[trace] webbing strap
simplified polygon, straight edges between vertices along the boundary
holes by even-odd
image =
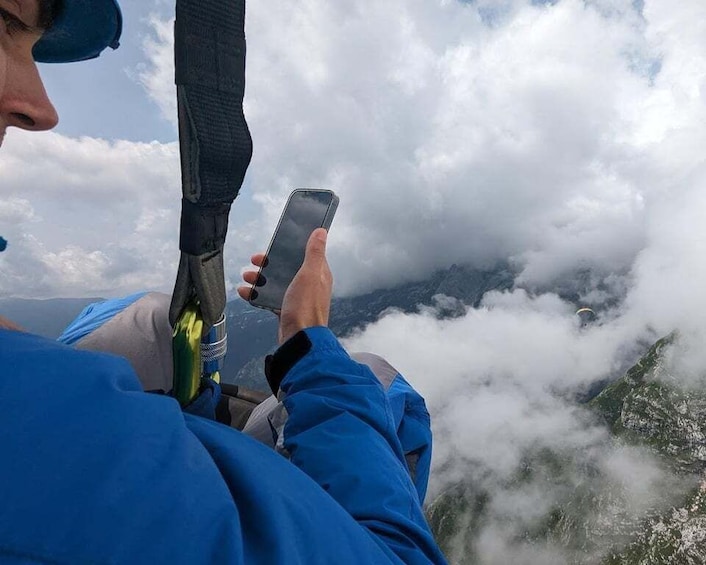
[[[190,301],[197,301],[204,324],[204,334],[219,320],[225,308],[226,300],[222,252],[226,237],[230,207],[242,184],[252,153],[252,141],[243,112],[246,49],[244,32],[245,0],[176,0],[175,59],[183,192],[180,242],[181,258],[170,310],[170,321],[173,327]]]

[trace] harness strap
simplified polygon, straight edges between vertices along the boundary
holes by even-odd
[[[175,329],[175,343],[181,318],[186,314],[191,317],[195,309],[197,318],[203,322],[201,330],[204,337],[225,311],[226,300],[223,252],[227,231],[230,208],[239,191],[252,155],[252,141],[243,111],[246,48],[244,32],[245,0],[176,0],[175,59],[183,195],[180,232],[180,261],[169,314],[170,323]],[[193,353],[196,367],[201,365],[200,351],[197,346]],[[178,359],[184,356],[175,354],[175,382],[178,377]],[[184,374],[193,374],[193,364]],[[195,385],[179,388],[193,391]],[[179,398],[183,405],[191,399]]]
[[[194,297],[198,299],[206,332],[221,316],[225,307],[225,289],[222,254],[226,236],[230,207],[239,191],[252,155],[252,142],[243,111],[246,48],[244,32],[245,0],[176,0],[175,57],[183,193],[180,242],[182,255],[170,312],[170,322],[174,325],[188,302]]]

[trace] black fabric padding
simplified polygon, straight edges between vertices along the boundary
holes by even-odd
[[[246,47],[244,30],[245,18],[245,0],[176,0],[175,45],[175,58],[183,198],[180,241],[182,254],[169,316],[173,326],[190,300],[198,300],[205,332],[222,316],[226,301],[222,254],[227,232],[229,210],[239,191],[252,155],[252,140],[243,111]]]
[[[271,396],[267,393],[254,390],[227,383],[221,383],[221,398],[216,410],[216,419],[220,422],[236,429],[242,430],[245,426],[254,409],[262,402]]]
[[[216,415],[216,419],[219,423],[230,426],[232,421],[232,416],[229,407],[229,396],[222,395],[217,406],[215,411]]]
[[[245,86],[245,58],[246,52],[244,32],[245,0],[178,0],[175,27],[175,58],[177,93],[180,109],[179,123],[182,154],[182,177],[185,199],[200,205],[231,203],[237,195],[252,155],[252,140],[244,117],[242,105]]]
[[[232,397],[237,398],[256,405],[259,404],[271,396],[269,395],[271,394],[258,390],[251,389],[228,383],[220,383],[222,395],[226,395]]]
[[[237,397],[239,393],[239,386],[234,384],[226,383],[220,383],[222,395]]]
[[[224,274],[223,255],[222,251],[217,251],[198,256],[193,256],[183,252],[181,254],[177,279],[176,280],[169,311],[170,324],[174,326],[187,303],[197,296],[204,325],[203,332],[204,337],[212,325],[218,322],[225,311],[226,303],[226,294]]]
[[[202,255],[206,253],[217,251],[223,248],[227,233],[229,212],[231,207],[230,203],[201,206],[191,203],[186,199],[182,199],[182,209],[180,235],[180,249],[184,252],[191,255]]]
[[[175,34],[182,39],[175,44],[176,62],[176,84],[201,85],[242,96],[244,82],[239,77],[244,76],[246,47],[244,30],[245,20],[245,0],[177,0]]]
[[[311,350],[312,344],[304,330],[297,333],[276,350],[273,355],[268,355],[265,360],[265,376],[275,397],[278,394],[280,385],[289,370]]]

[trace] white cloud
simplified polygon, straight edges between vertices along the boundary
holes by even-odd
[[[13,131],[8,137],[0,164],[0,175],[9,181],[3,183],[3,200],[0,210],[3,234],[12,246],[1,257],[0,294],[32,297],[119,294],[143,287],[167,289],[172,283],[178,259],[177,243],[179,192],[178,152],[176,144],[138,143],[87,138],[73,139],[54,134],[35,134]]]
[[[581,332],[570,323],[570,307],[547,295],[534,300],[521,291],[487,296],[483,308],[457,320],[439,322],[423,315],[386,317],[352,341],[351,349],[371,349],[388,357],[427,396],[434,419],[436,450],[432,493],[457,480],[471,478],[492,493],[490,507],[476,543],[481,563],[561,563],[573,561],[560,544],[545,547],[517,542],[518,537],[547,507],[564,496],[565,483],[548,480],[530,481],[529,491],[517,493],[503,481],[514,474],[529,451],[545,448],[561,453],[581,453],[604,473],[606,484],[593,486],[597,492],[619,491],[617,512],[638,515],[661,494],[676,488],[652,460],[639,451],[605,445],[605,431],[590,422],[561,391],[581,390],[586,384],[613,374],[635,341],[661,336],[679,327],[683,335],[669,359],[672,368],[687,384],[703,386],[706,362],[703,346],[706,330],[702,316],[706,275],[703,268],[706,171],[703,166],[706,66],[703,29],[706,7],[694,1],[681,5],[647,1],[644,21],[632,21],[623,31],[623,45],[639,45],[645,61],[657,55],[661,66],[658,74],[634,74],[651,65],[635,63],[633,46],[630,65],[620,64],[624,51],[606,38],[595,67],[575,49],[609,31],[620,32],[621,22],[594,19],[597,28],[590,30],[591,14],[584,14],[578,27],[565,21],[564,34],[575,34],[578,40],[568,41],[567,52],[576,65],[576,76],[565,69],[566,79],[551,83],[543,125],[518,130],[545,136],[535,150],[548,149],[539,161],[526,152],[518,161],[530,184],[544,177],[552,198],[536,189],[526,202],[512,190],[507,208],[527,230],[524,246],[514,257],[525,268],[519,283],[551,286],[552,279],[571,269],[586,268],[613,274],[606,282],[628,298],[620,310],[604,313],[602,324]],[[509,115],[507,129],[533,115],[524,97],[511,87],[492,89],[491,101],[507,97],[508,114],[520,107],[519,116]],[[535,86],[548,67],[556,68],[556,58],[550,55],[540,63],[527,65],[528,86]],[[441,161],[453,168],[466,157],[464,146],[452,160]],[[557,48],[555,34],[542,32],[548,49]],[[606,299],[596,287],[587,296],[598,301]],[[503,235],[509,227],[489,212]],[[564,9],[579,11],[578,3],[560,2]],[[509,64],[509,75],[522,75],[522,69]],[[511,38],[529,49],[517,32]],[[459,105],[468,99],[469,88],[458,99]]]
[[[342,229],[346,241],[334,242],[334,265],[356,264],[356,270],[339,267],[338,288],[344,292],[415,277],[454,262],[486,262],[511,256],[527,266],[527,277],[544,280],[551,264],[550,276],[579,265],[613,267],[628,265],[641,245],[641,189],[617,168],[624,159],[634,159],[631,148],[617,143],[615,133],[631,126],[623,123],[622,108],[649,90],[649,78],[631,69],[625,51],[649,57],[648,45],[639,31],[637,15],[609,21],[580,2],[564,1],[549,9],[517,3],[499,26],[490,29],[481,23],[476,7],[451,2],[439,3],[397,1],[380,6],[370,1],[356,10],[311,1],[304,10],[272,10],[265,2],[249,8],[248,115],[256,141],[256,156],[251,173],[259,197],[269,203],[272,192],[282,198],[293,183],[327,185],[340,191],[343,205],[334,230]],[[621,245],[605,245],[617,239]]]
[[[174,19],[163,20],[158,14],[152,14],[147,18],[154,35],[144,37],[142,45],[146,60],[138,69],[138,77],[150,97],[159,107],[164,118],[171,122],[176,126],[177,122],[177,113],[176,90],[174,80],[174,54],[173,45]]]
[[[34,209],[29,201],[22,198],[13,197],[0,201],[0,223],[5,224],[16,224],[38,220],[34,213]]]
[[[381,5],[370,0],[352,7],[313,0],[302,5],[273,7],[268,1],[249,4],[247,18],[248,49],[246,111],[256,145],[244,197],[260,204],[259,214],[247,218],[249,239],[266,242],[289,190],[297,185],[333,187],[343,198],[329,244],[339,293],[348,294],[419,277],[455,262],[483,265],[510,258],[522,271],[521,283],[543,289],[576,270],[591,270],[596,284],[607,277],[625,276],[647,241],[651,209],[684,169],[699,160],[694,151],[704,134],[694,125],[702,115],[703,41],[698,24],[699,2],[680,3],[678,11],[663,1],[647,2],[640,16],[629,1],[591,2],[572,0],[536,5],[524,1],[463,3],[392,0]],[[151,15],[152,35],[143,39],[145,59],[139,73],[142,84],[168,120],[175,117],[171,20]],[[145,149],[136,145],[122,148],[124,171],[112,170],[117,196],[135,176],[126,174],[136,161],[145,177],[136,183],[152,186],[164,176],[162,150],[176,154],[176,144]],[[105,163],[76,169],[72,141],[58,143],[49,157],[66,170],[76,170],[73,196],[96,201],[110,198],[97,178]],[[43,169],[18,164],[16,186],[40,186]],[[240,264],[251,250],[230,250],[232,265]],[[81,149],[99,151],[100,140],[83,140]],[[164,191],[160,206],[172,206]],[[242,217],[233,229],[243,235]],[[17,156],[26,164],[29,153]]]
[[[431,270],[456,263],[487,263],[510,257],[525,268],[524,281],[541,284],[581,267],[608,273],[627,270],[644,242],[644,199],[655,187],[641,183],[648,157],[642,149],[644,124],[634,106],[652,95],[652,67],[662,43],[650,42],[649,28],[627,2],[593,3],[565,0],[553,6],[534,6],[524,2],[463,4],[459,2],[364,2],[355,7],[318,1],[287,7],[261,2],[248,6],[247,28],[248,46],[246,113],[256,144],[249,176],[256,201],[262,203],[263,226],[272,227],[288,191],[295,186],[327,186],[339,191],[343,200],[330,242],[339,292],[350,293],[424,276]],[[154,19],[156,34],[149,45],[150,65],[142,77],[153,99],[161,103],[164,114],[174,116],[173,88],[165,80],[173,75],[168,30],[172,24]],[[484,25],[484,16],[494,11],[493,26]]]
[[[635,340],[655,338],[642,327],[642,320],[626,316],[603,319],[595,325],[581,328],[572,306],[550,293],[534,297],[523,290],[487,294],[481,307],[454,319],[438,320],[433,309],[425,308],[417,314],[390,313],[345,342],[350,351],[369,350],[384,356],[426,397],[435,439],[430,499],[457,483],[472,484],[477,494],[487,493],[480,513],[471,501],[468,516],[482,514],[482,518],[464,530],[457,540],[459,556],[467,552],[472,537],[479,562],[536,564],[578,562],[569,542],[570,534],[555,540],[536,541],[525,533],[541,530],[552,510],[562,504],[570,521],[575,518],[587,527],[593,539],[606,540],[596,548],[584,547],[584,551],[604,552],[625,540],[614,525],[630,523],[649,509],[662,508],[681,493],[682,482],[671,477],[647,451],[611,442],[609,432],[596,416],[577,404],[576,397],[598,381],[615,376],[635,354]]]
[[[522,1],[461,3],[392,0],[381,5],[370,0],[352,7],[312,0],[302,5],[275,8],[267,1],[248,5],[248,62],[246,110],[255,141],[255,153],[246,189],[261,206],[260,215],[246,219],[265,241],[288,191],[295,186],[328,186],[340,192],[343,202],[332,233],[331,254],[339,293],[352,293],[421,276],[453,262],[483,264],[510,258],[521,268],[523,285],[545,287],[577,269],[592,270],[595,279],[626,274],[648,238],[652,210],[699,158],[697,150],[704,142],[702,91],[704,68],[701,6],[695,1],[680,3],[678,10],[664,0],[647,2],[640,16],[629,0],[585,3],[575,0],[535,5]],[[119,212],[130,200],[121,196],[135,186],[161,186],[160,203],[141,200],[142,209],[171,208],[174,197],[164,182],[165,151],[175,180],[176,145],[154,146],[52,137],[54,147],[34,163],[40,142],[24,136],[3,153],[4,170],[13,172],[10,189],[14,198],[24,198],[48,224],[45,207],[37,203],[53,185],[45,175],[51,166],[71,180],[64,198],[78,208],[110,202]],[[154,33],[143,39],[144,60],[139,78],[166,118],[175,121],[171,20],[160,17],[157,4],[149,21]],[[234,265],[250,251],[231,251]],[[58,237],[81,247],[85,241]],[[75,292],[96,293],[85,285]]]

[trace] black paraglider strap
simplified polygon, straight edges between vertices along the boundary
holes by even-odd
[[[230,203],[210,206],[198,206],[183,198],[180,234],[180,247],[181,251],[190,255],[199,256],[223,248],[227,232]]]
[[[181,259],[170,311],[170,321],[174,326],[189,300],[198,300],[206,332],[222,315],[226,302],[222,252],[226,237],[230,207],[241,187],[252,153],[252,141],[243,112],[246,49],[244,32],[245,0],[176,0],[175,57],[183,193],[180,240]]]

